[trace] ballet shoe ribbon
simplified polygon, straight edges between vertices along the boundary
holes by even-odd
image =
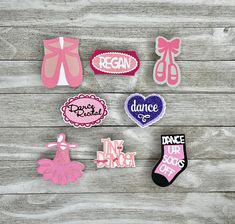
[[[62,62],[67,63],[65,59],[65,55],[67,55],[73,57],[77,57],[78,53],[71,52],[75,49],[78,48],[79,42],[78,40],[68,38],[64,38],[64,41],[70,43],[71,43],[71,45],[63,48],[63,49],[56,47],[55,47],[51,45],[55,43],[60,41],[59,40],[58,38],[54,38],[56,39],[48,40],[44,40],[44,47],[50,51],[51,52],[46,54],[47,58],[50,58],[58,55],[59,56],[58,61],[64,61]]]
[[[177,38],[175,38],[169,41],[161,37],[159,38],[158,39],[158,51],[161,53],[171,52],[175,54],[178,54],[180,46],[180,40]]]

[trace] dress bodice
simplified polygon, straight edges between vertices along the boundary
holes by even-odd
[[[69,149],[61,150],[63,149],[57,148],[56,154],[54,160],[55,161],[61,164],[66,164],[70,162],[71,160],[70,161]]]

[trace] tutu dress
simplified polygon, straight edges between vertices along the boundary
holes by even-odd
[[[38,166],[37,171],[38,173],[43,175],[43,179],[52,181],[54,184],[63,185],[67,185],[68,183],[77,181],[83,174],[83,171],[85,167],[82,163],[73,161],[70,160],[70,157],[69,152],[70,148],[75,148],[78,146],[75,144],[70,144],[66,143],[64,134],[59,134],[58,137],[57,142],[52,142],[47,144],[47,148],[52,148],[57,147],[57,149],[55,157],[53,160],[49,159],[42,159],[37,161]]]

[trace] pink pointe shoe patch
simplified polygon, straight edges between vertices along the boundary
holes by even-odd
[[[175,61],[175,57],[179,55],[180,53],[181,42],[180,38],[174,38],[169,41],[163,37],[159,36],[156,40],[156,54],[161,57],[160,58],[156,63],[154,67],[153,74],[154,81],[158,84],[162,84],[167,83],[167,85],[171,87],[178,86],[181,80],[181,76],[179,67],[177,63]]]
[[[45,54],[43,60],[41,71],[41,75],[43,84],[48,88],[53,88],[57,86],[64,86],[68,85],[75,88],[81,85],[82,81],[82,73],[83,73],[81,61],[78,52],[79,41],[75,39],[62,37],[58,37],[53,39],[48,40],[44,40],[44,48]]]
[[[96,50],[90,59],[90,65],[96,76],[97,75],[103,74],[108,75],[117,75],[130,76],[134,76],[138,69],[139,69],[140,63],[139,59],[135,51],[123,51],[103,50]]]
[[[101,99],[95,95],[93,94],[89,95],[83,94],[79,94],[79,95],[69,98],[68,99],[61,108],[61,111],[64,122],[68,123],[72,125],[76,128],[81,127],[89,128],[92,126],[99,125],[107,115],[108,113],[107,106],[105,100]]]
[[[183,134],[180,134],[176,135],[162,135],[161,138],[162,147],[161,145],[162,153],[161,158],[157,163],[153,169],[152,174],[152,178],[155,184],[160,185],[158,186],[164,187],[168,186],[173,183],[176,178],[186,169],[188,163],[187,159],[185,137],[185,135]]]
[[[37,171],[38,173],[43,175],[43,179],[47,181],[50,181],[55,184],[60,185],[66,185],[71,182],[76,182],[83,175],[83,171],[85,167],[82,163],[74,161],[71,161],[70,158],[69,152],[70,148],[76,148],[78,144],[70,144],[65,141],[65,135],[62,133],[58,135],[57,142],[52,142],[47,144],[47,148],[51,149],[52,148],[56,148],[56,154],[54,159],[53,160],[49,159],[41,159],[37,161],[38,166]]]
[[[122,168],[131,168],[135,167],[135,158],[136,152],[131,152],[123,153],[123,147],[124,141],[122,140],[113,140],[113,141],[109,138],[105,139],[100,139],[103,144],[103,151],[97,151],[97,158],[94,162],[97,164],[97,168],[102,168],[104,167],[109,168],[113,168],[117,167]]]

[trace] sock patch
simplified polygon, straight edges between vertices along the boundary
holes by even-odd
[[[168,186],[173,183],[177,176],[186,169],[187,165],[186,145],[185,142],[185,135],[181,134],[179,135],[162,135],[161,138],[162,156],[161,158],[155,166],[152,172],[152,178],[155,183],[156,184],[163,187]]]

